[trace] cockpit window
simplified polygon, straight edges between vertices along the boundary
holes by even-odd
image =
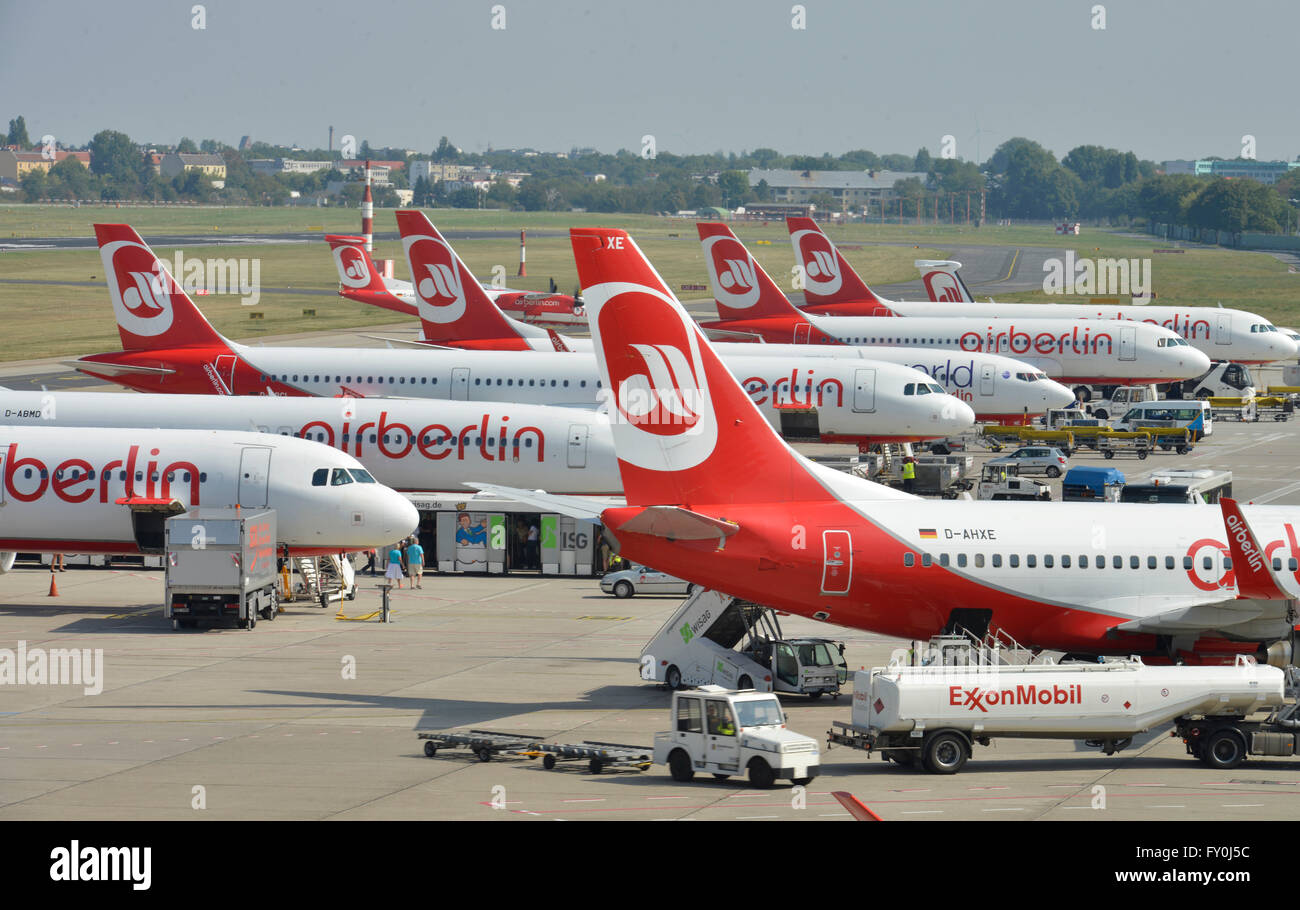
[[[330,485],[335,486],[353,483],[353,480],[347,469],[339,468],[334,468],[332,471]]]
[[[348,469],[353,478],[359,483],[376,483],[376,481],[367,471],[360,469]]]
[[[910,396],[915,395],[915,383],[909,383],[905,385],[903,394],[906,396]]]
[[[323,486],[327,485],[330,469],[326,468],[321,468],[314,471],[312,478],[312,486]]]
[[[945,390],[939,385],[935,383],[930,383],[929,386],[932,392],[938,394],[945,394]]]
[[[917,395],[925,395],[930,394],[930,388],[927,384],[923,383],[917,383]]]

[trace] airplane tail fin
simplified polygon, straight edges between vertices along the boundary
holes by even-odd
[[[166,267],[132,227],[126,224],[95,224],[95,231],[123,346],[126,351],[143,351],[201,345],[228,345],[228,341],[213,328]]]
[[[962,263],[948,260],[917,260],[913,263],[922,273],[922,278],[930,300],[934,302],[951,302],[970,303],[976,301],[959,273]]]
[[[789,316],[805,319],[805,315],[799,312],[727,225],[719,222],[699,222],[697,228],[704,250],[711,286],[718,314],[722,320],[776,316]]]
[[[773,502],[825,497],[825,490],[815,484],[799,458],[784,443],[718,357],[705,336],[626,232],[621,230],[582,228],[569,231],[609,410],[615,446],[628,505],[685,505],[693,503]]]
[[[348,299],[359,301],[410,315],[416,315],[416,306],[396,295],[385,280],[365,247],[365,237],[342,235],[326,235],[325,239],[329,245],[339,274],[340,295]]]
[[[863,302],[884,306],[883,302],[869,288],[812,218],[800,217],[788,217],[787,225],[797,261],[804,270],[804,293],[808,304],[834,304],[848,302]]]
[[[438,343],[449,343],[464,347],[482,347],[497,350],[531,350],[527,338],[547,338],[544,331],[509,318],[496,307],[476,279],[424,213],[417,210],[400,210],[395,213],[413,281],[417,307],[427,341]]]

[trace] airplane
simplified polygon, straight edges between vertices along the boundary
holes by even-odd
[[[571,497],[473,482],[469,485],[604,525],[622,555],[705,587],[820,621],[907,639],[924,639],[957,625],[980,635],[996,630],[1029,647],[1082,655],[1139,654],[1164,661],[1225,662],[1244,652],[1283,666],[1290,658],[1300,584],[1300,507],[1270,506],[1089,503],[1037,503],[925,500],[812,462],[792,450],[775,434],[724,367],[710,343],[624,230],[578,228],[570,233],[604,382],[614,391],[610,412],[627,505],[600,509]],[[654,371],[644,351],[672,351],[681,368],[670,374]]]
[[[1151,304],[1127,305],[1046,304],[977,302],[960,276],[961,263],[949,260],[917,260],[931,302],[900,302],[889,304],[899,315],[912,316],[970,315],[991,318],[1043,317],[1048,318],[1087,318],[1142,322],[1170,329],[1215,361],[1228,361],[1246,364],[1261,364],[1296,356],[1296,339],[1285,329],[1274,326],[1265,317],[1238,309],[1218,307],[1180,307]]]
[[[1092,320],[1032,319],[996,320],[977,318],[906,316],[822,316],[799,310],[782,295],[715,301],[720,320],[701,324],[706,330],[756,334],[769,342],[864,345],[871,355],[877,346],[904,346],[1006,355],[1039,369],[1057,382],[1087,384],[1127,384],[1164,383],[1202,375],[1210,369],[1210,359],[1166,328],[1139,323]],[[862,284],[845,269],[835,248],[812,249],[809,231],[801,232],[798,242],[811,251],[804,287],[820,284],[840,290]]]
[[[370,254],[365,248],[365,237],[326,234],[339,275],[341,297],[386,308],[410,316],[417,316],[416,295],[411,282],[384,277],[376,267]],[[497,287],[489,282],[478,284],[491,300],[505,312],[529,324],[552,328],[586,327],[585,311],[580,300],[569,295],[523,291]]]
[[[930,302],[884,300],[870,290],[812,218],[792,217],[786,220],[795,254],[805,271],[805,312],[826,315],[852,316],[892,315],[909,317],[969,317],[981,319],[1084,319],[1142,323],[1168,329],[1212,360],[1251,364],[1264,363],[1295,356],[1295,343],[1262,316],[1236,309],[1147,305],[1125,306],[1060,303],[1038,304],[976,302],[957,272],[961,265],[947,260],[919,260]],[[956,309],[948,304],[962,300],[966,305]]]
[[[1041,370],[1016,360],[995,354],[949,352],[925,348],[875,347],[866,352],[873,358],[911,366],[924,372],[951,393],[972,406],[977,420],[1004,423],[1040,416],[1049,409],[1066,407],[1076,399],[1073,391],[1047,377]],[[711,285],[717,305],[739,312],[751,305],[768,306],[768,301],[776,300],[779,307],[787,302],[781,289],[725,224],[719,222],[697,222]]]
[[[321,555],[385,545],[412,533],[418,525],[418,512],[402,495],[376,482],[354,457],[311,441],[242,432],[162,429],[8,425],[0,429],[0,567],[11,568],[14,552],[70,552],[100,554],[162,552],[164,518],[197,505],[276,509],[278,541],[296,555]]]
[[[595,409],[606,399],[593,354],[561,353],[522,359],[514,352],[335,348],[245,346],[228,340],[215,331],[160,261],[129,225],[95,225],[124,351],[85,356],[69,363],[80,372],[140,391],[191,394],[440,398],[464,401],[505,401]],[[805,358],[736,357],[736,369],[770,421],[798,440],[813,442],[900,442],[958,434],[974,424],[974,412],[968,405],[948,395],[924,373],[906,367],[846,358],[828,358],[811,368]],[[930,395],[917,394],[923,384]]]

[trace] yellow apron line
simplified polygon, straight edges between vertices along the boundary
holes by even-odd
[[[1004,281],[1009,279],[1014,269],[1020,249],[1017,249],[1014,254],[1012,262],[1009,267],[1008,272],[1001,280]]]

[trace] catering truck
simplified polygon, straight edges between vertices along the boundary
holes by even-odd
[[[745,691],[732,691],[712,684],[694,689],[675,691],[670,710],[671,730],[655,734],[653,759],[656,764],[667,765],[675,781],[690,782],[697,772],[711,773],[716,780],[746,774],[751,784],[760,789],[770,788],[778,778],[800,785],[807,785],[820,772],[820,755],[817,741],[788,729],[781,704],[774,694]]]
[[[173,629],[194,627],[200,619],[220,621],[231,620],[244,629],[253,629],[259,615],[266,620],[274,619],[278,610],[276,539],[276,514],[274,510],[241,510],[237,508],[197,508],[165,520],[165,584],[164,615],[172,620]]]
[[[1098,663],[1078,662],[1014,665],[889,666],[855,673],[851,723],[833,722],[829,742],[877,752],[905,768],[920,765],[934,774],[958,773],[970,756],[974,744],[988,745],[995,737],[1078,739],[1112,754],[1128,746],[1136,735],[1171,721],[1187,743],[1188,753],[1217,769],[1235,768],[1250,755],[1294,755],[1300,726],[1294,699],[1294,669],[1260,665],[1244,655],[1232,666],[1147,666],[1137,659]],[[1266,721],[1251,721],[1246,718],[1264,709],[1272,712]]]

